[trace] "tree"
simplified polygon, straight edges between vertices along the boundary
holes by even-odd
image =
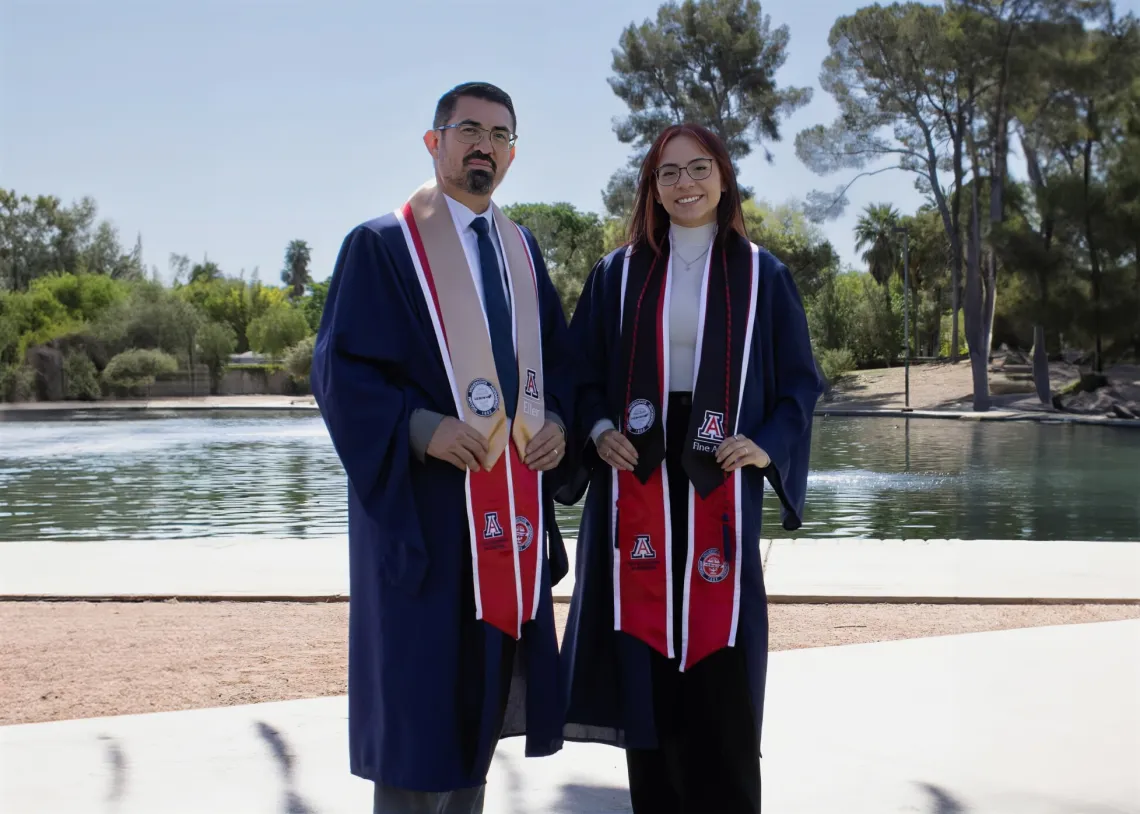
[[[217,263],[204,258],[202,263],[194,264],[189,271],[189,283],[208,283],[213,281],[222,279],[224,275]]]
[[[311,282],[310,287],[311,294],[302,300],[301,306],[311,331],[315,334],[319,329],[330,285],[330,280],[318,282]]]
[[[285,265],[281,273],[281,281],[291,288],[291,297],[295,300],[303,297],[307,286],[311,284],[312,280],[309,266],[311,261],[311,250],[306,241],[295,239],[290,242],[285,253]]]
[[[766,249],[788,267],[802,296],[806,299],[814,297],[838,266],[838,255],[817,225],[809,221],[798,203],[790,202],[775,206],[765,201],[748,200],[743,205],[745,226],[751,240]]]
[[[33,280],[53,273],[70,274],[90,273],[107,275],[119,279],[138,279],[143,276],[141,236],[131,252],[123,253],[116,230],[108,220],[96,223],[97,209],[93,199],[85,198],[69,207],[55,196],[20,196],[14,191],[0,189],[0,289],[25,290]]]
[[[543,259],[562,303],[567,319],[572,315],[583,286],[593,266],[603,255],[603,225],[597,214],[580,212],[568,203],[534,203],[513,205],[503,208],[507,217],[528,228],[534,235],[543,252]]]
[[[867,264],[868,270],[877,283],[885,288],[896,273],[900,270],[902,247],[902,238],[896,231],[900,224],[899,213],[890,203],[869,204],[855,226],[856,250],[863,252],[861,259]]]
[[[248,330],[250,347],[257,352],[266,354],[273,358],[279,358],[284,351],[296,344],[308,335],[309,329],[304,314],[291,305],[278,305],[271,308],[262,315],[250,323]]]
[[[943,227],[940,215],[934,207],[927,205],[911,216],[900,218],[900,225],[905,228],[908,241],[907,254],[914,321],[914,351],[916,355],[923,355],[920,333],[925,333],[929,356],[940,355],[942,345],[941,326],[944,304],[944,295],[949,279],[951,248]],[[920,297],[924,304],[920,309]],[[919,327],[925,325],[925,332]]]
[[[116,302],[104,311],[94,326],[96,335],[118,349],[158,349],[170,354],[192,358],[196,335],[203,321],[202,315],[191,305],[157,283],[143,281],[133,284],[129,298]]]
[[[796,152],[807,167],[824,176],[846,169],[862,171],[833,192],[814,192],[808,195],[812,217],[819,219],[839,217],[847,203],[846,192],[861,178],[893,170],[914,174],[916,188],[930,196],[942,222],[950,249],[952,323],[950,360],[957,363],[959,350],[958,319],[963,273],[963,195],[966,172],[967,131],[978,99],[988,79],[977,47],[976,18],[962,12],[958,3],[948,1],[946,10],[918,3],[865,7],[853,15],[838,19],[829,36],[831,52],[825,60],[820,81],[840,106],[840,115],[830,127],[814,126],[797,135]],[[942,178],[947,169],[953,176],[948,189]]]
[[[786,59],[789,37],[787,25],[773,29],[758,0],[686,0],[660,5],[655,22],[632,23],[623,31],[613,55],[611,89],[629,107],[630,115],[613,125],[619,140],[636,148],[628,169],[618,170],[604,194],[608,212],[622,217],[628,213],[638,167],[651,144],[666,126],[691,121],[709,127],[724,141],[734,163],[750,154],[754,146],[780,140],[780,119],[810,102],[811,88],[778,87],[774,76]]]
[[[211,385],[211,393],[216,394],[232,353],[236,346],[236,334],[229,325],[216,322],[208,322],[197,333],[196,342],[199,361],[207,366],[210,373]]]

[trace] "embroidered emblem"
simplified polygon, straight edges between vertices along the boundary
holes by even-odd
[[[657,555],[650,542],[650,535],[643,534],[635,537],[634,544],[630,555],[633,560],[655,559]]]
[[[499,396],[494,386],[486,379],[480,378],[472,381],[467,390],[467,403],[474,412],[482,417],[490,417],[499,407]]]
[[[632,402],[627,409],[626,424],[632,434],[638,435],[643,434],[653,425],[655,418],[655,410],[652,404],[646,399],[639,399]]]
[[[723,581],[729,575],[730,567],[722,556],[719,548],[710,548],[703,552],[698,561],[698,572],[705,581],[716,584]]]
[[[697,436],[701,440],[719,443],[723,441],[725,437],[724,426],[724,413],[718,411],[706,410],[703,421],[698,431]]]
[[[533,542],[534,532],[533,526],[529,520],[524,516],[519,515],[515,520],[515,536],[517,549],[521,553],[527,550]]]
[[[498,512],[489,512],[485,514],[485,524],[483,534],[484,539],[495,539],[503,536],[504,532],[498,518]]]
[[[539,399],[539,392],[537,382],[537,376],[536,371],[528,368],[526,371],[526,379],[524,392],[526,396],[535,399]]]

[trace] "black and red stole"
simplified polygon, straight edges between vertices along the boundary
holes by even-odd
[[[752,337],[758,289],[758,248],[733,231],[715,240],[707,256],[701,290],[694,382],[669,382],[669,316],[673,271],[667,245],[658,257],[650,249],[626,250],[622,274],[620,366],[624,392],[614,394],[613,412],[622,419],[619,428],[638,451],[638,465],[634,472],[612,470],[615,628],[637,638],[671,659],[675,655],[670,492],[665,462],[668,397],[671,390],[692,390],[692,415],[681,459],[689,482],[688,539],[682,614],[681,671],[735,641],[739,615],[741,551],[741,485],[739,472],[725,473],[714,457],[724,438],[736,432]]]

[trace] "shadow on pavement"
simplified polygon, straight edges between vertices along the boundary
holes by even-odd
[[[110,777],[110,786],[107,798],[107,812],[114,812],[118,810],[126,792],[128,764],[121,746],[116,739],[106,735],[99,735],[98,739],[106,743],[106,760],[108,764]]]
[[[632,811],[628,789],[622,788],[577,784],[568,784],[561,787],[561,798],[548,810],[550,814],[619,814]]]
[[[279,765],[284,786],[284,799],[282,805],[282,814],[317,814],[316,810],[310,807],[296,791],[293,768],[293,755],[289,752],[287,743],[279,731],[265,722],[260,721],[256,724],[259,736],[266,741]]]
[[[967,814],[968,810],[965,805],[942,788],[929,784],[918,784],[931,798],[932,806],[929,810],[929,814]]]

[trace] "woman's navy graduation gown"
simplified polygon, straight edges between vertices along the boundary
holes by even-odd
[[[619,325],[622,268],[627,249],[622,247],[601,260],[592,271],[570,325],[570,340],[576,351],[575,445],[559,473],[562,485],[555,499],[571,505],[586,495],[576,552],[575,589],[562,648],[562,666],[567,695],[566,738],[634,748],[657,748],[648,645],[614,629],[611,468],[599,459],[589,433],[599,419],[608,418],[620,428],[620,416],[611,414],[612,393],[625,386],[618,369]],[[740,614],[736,646],[745,648],[750,694],[759,744],[764,699],[768,643],[767,601],[760,557],[761,505],[767,481],[780,500],[783,529],[793,530],[801,526],[807,480],[813,411],[823,387],[812,353],[803,304],[787,267],[760,248],[758,297],[738,430],[767,452],[773,464],[766,470],[746,466],[743,484],[743,547]],[[734,232],[726,249],[732,273],[750,274],[751,244]]]

